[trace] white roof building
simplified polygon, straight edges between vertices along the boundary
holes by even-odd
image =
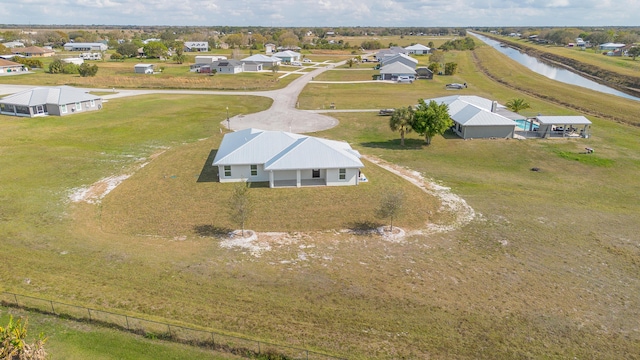
[[[261,54],[255,54],[253,55],[248,57],[241,60],[244,63],[249,63],[251,62],[260,63],[264,65],[271,66],[280,64],[282,60],[280,58],[273,56],[268,56]]]
[[[0,114],[29,117],[52,115],[64,116],[73,113],[98,110],[102,108],[102,98],[69,86],[61,86],[57,87],[38,87],[20,92],[0,99]]]
[[[220,182],[237,182],[241,181],[258,182],[269,182],[269,187],[322,185],[331,186],[358,185],[360,169],[364,166],[360,159],[360,155],[358,151],[352,149],[348,143],[286,132],[278,131],[268,131],[249,128],[225,135],[213,161],[213,165],[218,167]]]
[[[281,61],[288,62],[295,61],[299,61],[301,57],[301,54],[290,50],[286,50],[284,51],[278,52],[272,55],[279,58],[283,60]]]
[[[429,54],[431,50],[429,47],[419,44],[409,46],[405,47],[405,50],[407,50],[409,54]]]

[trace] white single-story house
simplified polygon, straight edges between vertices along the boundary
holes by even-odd
[[[24,47],[24,43],[23,43],[19,41],[10,41],[12,42],[7,42],[3,43],[4,46],[8,48],[13,48]]]
[[[234,74],[243,72],[245,70],[241,61],[230,59],[232,60],[224,60],[216,61],[211,64],[211,68],[216,70],[217,74]]]
[[[184,42],[184,51],[189,52],[208,52],[209,50],[209,46],[208,42],[204,41],[200,41],[198,42]]]
[[[416,71],[412,68],[400,62],[395,62],[381,67],[380,72],[380,80],[396,80],[400,76],[408,76],[414,80],[417,74]]]
[[[225,60],[228,58],[225,56],[204,55],[198,55],[200,56],[195,56],[195,63],[198,64],[211,64],[216,61]]]
[[[415,54],[419,55],[426,54],[430,54],[431,50],[432,49],[428,47],[420,44],[414,44],[416,45],[412,45],[405,47],[405,50],[407,50],[409,54]]]
[[[136,64],[134,67],[134,71],[135,73],[144,74],[153,74],[154,72],[154,64],[144,64],[140,63],[142,64]]]
[[[272,43],[268,43],[264,45],[265,49],[265,53],[268,55],[273,53],[276,49],[276,45]]]
[[[281,59],[274,56],[268,56],[261,54],[255,54],[253,55],[248,57],[241,60],[241,62],[246,63],[250,62],[259,63],[263,64],[263,66],[270,67],[276,65],[280,65],[282,60]]]
[[[278,52],[272,55],[278,58],[279,58],[284,62],[300,61],[301,57],[300,53],[289,50]]]
[[[64,50],[67,51],[106,51],[109,47],[103,43],[71,43],[71,42],[63,45]]]
[[[251,128],[225,134],[212,164],[218,167],[220,182],[268,182],[271,188],[287,186],[335,186],[358,185],[360,177],[360,169],[364,167],[360,159],[361,155],[346,142],[337,141],[280,131],[268,131]]]
[[[623,48],[627,45],[618,43],[614,43],[608,42],[610,43],[601,44],[599,47],[600,50],[608,50],[606,51],[612,50],[616,50],[622,48]]]
[[[63,62],[77,65],[81,65],[84,63],[84,59],[80,57],[74,57],[72,58],[65,58],[59,59]]]
[[[385,66],[397,62],[399,62],[413,69],[415,69],[419,63],[417,59],[405,54],[398,54],[391,56],[386,56],[379,60],[381,66]]]
[[[555,137],[581,137],[588,138],[590,127],[592,123],[585,116],[542,116],[540,115],[535,118],[539,124],[538,132],[540,137],[546,138]]]
[[[432,100],[440,104],[447,104],[450,118],[454,121],[453,129],[456,134],[464,139],[477,138],[513,138],[517,124],[514,120],[519,119],[524,119],[524,116],[511,112],[501,105],[494,101],[476,96],[455,95],[430,99],[425,99],[426,104]]]
[[[63,116],[75,113],[100,110],[102,107],[102,98],[72,87],[66,86],[58,87],[39,87],[13,94],[0,99],[0,114],[17,116],[30,117],[53,115]]]
[[[0,59],[0,75],[18,73],[20,72],[27,71],[25,66],[22,64],[11,61],[10,60]]]

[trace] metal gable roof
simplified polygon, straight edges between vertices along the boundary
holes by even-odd
[[[432,100],[438,103],[443,103],[448,105],[448,109],[449,115],[453,120],[462,125],[469,126],[486,126],[497,125],[514,126],[517,124],[512,120],[499,113],[503,107],[499,108],[499,112],[491,112],[493,101],[477,96],[454,95],[426,100],[427,103]]]
[[[414,44],[416,45],[412,45],[405,47],[405,50],[430,50],[430,48],[421,44]]]
[[[60,105],[100,99],[100,97],[86,93],[86,92],[67,86],[59,86],[61,87],[47,88],[41,87],[35,88],[4,97],[0,102],[17,105],[27,106],[31,106],[47,104],[53,104]]]
[[[360,154],[354,150],[345,142],[329,140],[280,131],[267,131],[255,129],[246,129],[225,135],[213,162],[214,166],[222,165],[265,164],[265,170],[305,169],[328,168],[345,168],[364,167],[359,159]]]
[[[400,62],[395,62],[384,66],[380,69],[380,73],[383,74],[416,74],[416,71],[410,67]]]

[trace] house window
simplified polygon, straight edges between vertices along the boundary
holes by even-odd
[[[224,166],[224,176],[226,177],[230,177],[231,175],[231,166]]]
[[[251,176],[257,176],[258,174],[258,172],[257,165],[251,165]]]
[[[90,100],[90,105],[91,107],[95,107],[95,100],[91,99],[93,100]]]
[[[313,169],[312,172],[312,178],[319,178],[320,176],[320,170],[318,169]]]
[[[66,105],[61,105],[60,107],[61,113],[67,113],[67,105],[65,104]]]
[[[76,104],[75,102],[75,110],[77,111],[81,111],[81,103],[77,102]]]
[[[339,169],[339,179],[341,180],[345,180],[346,178],[346,169]]]

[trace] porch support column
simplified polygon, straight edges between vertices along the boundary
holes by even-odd
[[[296,171],[296,187],[301,187],[301,173],[299,169],[297,170]]]
[[[270,188],[274,188],[274,175],[273,171],[269,171],[269,186]]]

